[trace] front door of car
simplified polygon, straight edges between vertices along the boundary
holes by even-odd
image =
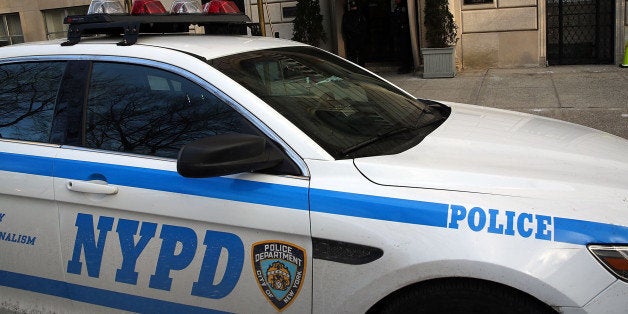
[[[261,134],[250,122],[227,104],[226,97],[182,70],[147,61],[105,61],[101,59],[87,67],[89,80],[85,111],[81,113],[82,129],[69,139],[55,162],[55,191],[60,213],[62,261],[69,288],[77,310],[87,310],[90,304],[136,312],[184,312],[212,310],[230,312],[309,312],[311,307],[311,248],[307,190],[309,181],[303,176],[247,173],[221,177],[195,179],[181,177],[176,170],[176,160],[179,149],[191,141],[219,134],[232,133]]]

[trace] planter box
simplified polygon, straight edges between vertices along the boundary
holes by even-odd
[[[448,47],[446,48],[422,48],[421,51],[423,58],[424,65],[423,78],[450,78],[456,76],[455,53],[454,47]]]

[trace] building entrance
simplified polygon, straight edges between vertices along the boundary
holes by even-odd
[[[547,0],[547,59],[549,65],[584,64],[610,64],[614,62],[614,53],[615,5],[614,0]]]
[[[391,15],[391,0],[363,0],[358,2],[363,13],[367,20],[368,28],[368,34],[366,62],[391,62],[395,61],[396,55],[393,45]]]

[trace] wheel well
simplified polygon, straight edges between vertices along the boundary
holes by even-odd
[[[407,299],[413,292],[421,290],[438,289],[443,289],[443,287],[465,286],[467,287],[474,286],[493,291],[500,291],[500,293],[513,295],[520,299],[535,305],[546,313],[558,313],[555,309],[534,297],[522,291],[512,287],[495,282],[481,279],[461,277],[452,277],[448,278],[442,278],[432,279],[412,284],[395,291],[385,297],[372,306],[367,312],[368,314],[381,313],[386,312],[384,309],[390,304],[394,302],[399,302],[405,298]]]

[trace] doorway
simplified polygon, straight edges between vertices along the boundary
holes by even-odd
[[[588,64],[612,64],[614,60],[614,53],[615,5],[614,0],[547,0],[547,59],[549,65]]]
[[[391,0],[363,0],[358,2],[362,11],[367,20],[368,30],[367,54],[366,61],[378,63],[383,62],[390,62],[395,61],[396,55],[392,44],[391,15]]]

